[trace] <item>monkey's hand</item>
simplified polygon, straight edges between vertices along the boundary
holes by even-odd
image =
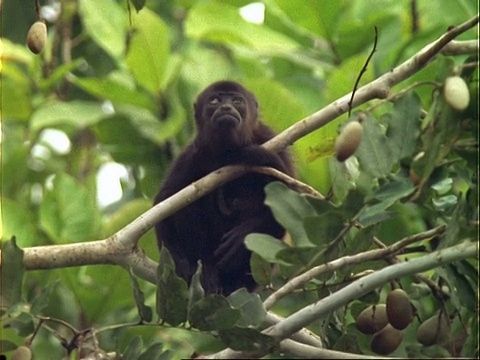
[[[248,263],[248,259],[250,255],[249,251],[245,246],[244,241],[246,236],[250,233],[255,232],[255,224],[251,223],[243,223],[234,227],[233,229],[224,234],[218,247],[215,251],[214,254],[217,266],[221,268],[235,269],[243,266],[243,264]]]

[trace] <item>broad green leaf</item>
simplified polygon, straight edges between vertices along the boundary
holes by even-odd
[[[3,228],[2,229],[2,237],[5,239],[15,236],[15,237],[22,247],[31,246],[38,243],[38,233],[36,228],[34,225],[34,218],[32,213],[22,204],[5,197],[3,197],[1,203],[2,217],[1,219]]]
[[[194,304],[189,312],[188,319],[192,326],[202,331],[221,330],[230,329],[234,327],[237,322],[241,317],[241,310],[232,308],[226,298],[220,295],[210,294]]]
[[[2,241],[1,245],[2,249],[1,251],[0,282],[1,282],[0,303],[3,307],[7,308],[15,304],[21,300],[21,294],[24,272],[23,259],[24,251],[17,246],[15,238],[13,236],[11,240]]]
[[[265,234],[255,233],[257,234],[249,234],[245,239],[246,247],[250,250],[254,252],[267,261],[271,263],[277,262],[276,259],[277,252],[288,247],[283,242],[269,235]]]
[[[168,28],[164,23],[160,17],[145,7],[144,9],[137,14],[132,14],[132,20],[135,30],[131,39],[126,59],[127,65],[133,75],[139,84],[154,94],[156,94],[168,84],[165,83],[170,52],[168,40]]]
[[[85,91],[101,99],[108,99],[114,103],[129,104],[155,111],[156,107],[153,98],[135,88],[134,84],[132,84],[124,80],[122,74],[111,74],[105,78],[84,78],[76,77],[72,75],[70,79],[73,83]]]
[[[199,261],[198,264],[197,270],[193,276],[189,287],[188,310],[189,311],[190,311],[193,305],[200,300],[205,297],[205,292],[203,288],[201,283],[202,267],[201,261]]]
[[[94,41],[114,59],[118,60],[124,55],[126,43],[127,24],[127,18],[126,13],[122,8],[119,3],[113,0],[103,0],[99,2],[95,0],[79,0],[79,10],[84,26],[86,32]]]
[[[304,227],[308,235],[309,240],[314,244],[318,246],[323,246],[328,244],[336,238],[344,227],[344,220],[342,214],[336,211],[331,211],[319,215],[309,216],[304,219]]]
[[[126,348],[124,349],[122,354],[125,359],[138,359],[142,350],[144,347],[143,340],[141,336],[135,336],[130,339],[130,340]]]
[[[52,127],[72,127],[76,129],[82,129],[95,124],[109,115],[98,102],[76,100],[69,102],[54,101],[45,104],[36,110],[32,115],[30,122],[30,130],[33,132],[37,132],[43,128]]]
[[[250,266],[253,278],[258,285],[262,286],[266,286],[270,285],[271,281],[272,271],[272,265],[259,255],[257,253],[253,252],[250,259]]]
[[[28,77],[20,69],[16,64],[4,62],[3,58],[4,54],[2,53],[1,79],[0,83],[1,101],[1,114],[2,120],[10,119],[19,120],[27,120],[30,115],[32,110],[31,101],[31,91]],[[2,43],[4,40],[2,37]]]
[[[73,178],[66,174],[58,174],[53,181],[53,188],[47,191],[43,200],[40,206],[40,225],[45,232],[57,243],[69,243],[96,239],[100,216],[94,202],[85,187]]]
[[[346,1],[342,0],[334,3],[326,1],[308,0],[303,0],[298,2],[289,0],[275,0],[272,4],[267,0],[268,5],[267,10],[272,5],[278,5],[286,16],[288,16],[297,27],[300,26],[314,34],[330,41],[334,40],[333,36],[335,31],[339,24],[339,18],[344,10]]]
[[[251,328],[232,328],[234,329],[223,330],[218,333],[223,342],[230,348],[237,351],[252,351],[262,349],[269,349],[276,345],[276,340],[272,337],[262,333],[258,330]]]
[[[279,132],[306,116],[307,114],[297,97],[289,90],[280,83],[271,79],[259,78],[246,79],[245,84],[249,90],[256,94],[259,104],[259,109],[262,120],[277,132]]]
[[[133,289],[134,297],[138,312],[142,321],[150,322],[152,319],[152,309],[145,304],[145,296],[139,285],[138,281],[131,268],[130,267],[129,272],[130,278]]]
[[[292,238],[296,246],[310,246],[312,245],[305,231],[303,224],[304,217],[316,215],[315,211],[311,204],[302,196],[289,188],[281,182],[272,182],[265,187],[266,197],[265,203],[270,207],[277,221],[284,226]]]
[[[175,264],[168,250],[164,245],[160,252],[160,260],[157,269],[157,294],[156,305],[157,313],[160,319],[173,326],[177,326],[186,321],[187,317],[188,295],[188,287],[186,282],[175,273]]]
[[[411,182],[401,178],[396,181],[388,182],[379,188],[375,193],[365,199],[368,201],[373,198],[380,201],[386,201],[392,204],[397,201],[411,194],[415,191],[415,188]]]
[[[240,15],[238,8],[224,3],[214,2],[208,2],[198,4],[190,10],[185,25],[186,36],[195,39],[200,39],[223,43],[229,45],[239,45],[249,47],[260,52],[275,53],[280,52],[284,53],[293,51],[298,48],[298,44],[291,39],[264,26],[252,24],[244,20]]]
[[[389,174],[393,164],[393,159],[387,137],[386,137],[381,125],[372,116],[368,116],[363,122],[363,127],[364,131],[360,145],[355,154],[360,164],[360,169],[377,178],[382,178]]]
[[[416,149],[416,143],[420,128],[420,118],[421,104],[419,99],[415,92],[409,92],[407,95],[402,97],[396,102],[391,116],[388,123],[387,136],[394,161],[398,161],[412,156]]]
[[[248,327],[252,327],[256,328],[260,326],[263,322],[266,315],[266,311],[264,307],[261,299],[259,295],[254,293],[249,293],[245,288],[240,288],[226,298],[232,307],[241,311],[241,317],[237,323],[237,326],[245,328]]]

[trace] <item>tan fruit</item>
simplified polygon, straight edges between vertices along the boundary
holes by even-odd
[[[46,42],[47,34],[47,28],[45,23],[41,21],[36,21],[30,28],[27,35],[27,46],[34,54],[38,54],[43,51]]]
[[[32,354],[30,348],[29,348],[25,346],[20,346],[13,352],[11,360],[31,360],[32,358]]]
[[[361,141],[363,133],[363,128],[361,124],[356,121],[352,121],[345,126],[336,140],[335,145],[335,152],[337,160],[342,162],[354,154],[358,147]]]
[[[440,319],[440,314],[438,314],[426,320],[418,327],[416,337],[417,335],[417,341],[423,345],[428,346],[436,344],[441,344],[448,339],[449,331],[449,325],[446,315],[442,314]]]
[[[386,302],[386,311],[388,320],[391,325],[395,328],[399,330],[403,330],[409,325],[413,318],[413,309],[408,296],[404,290],[400,289],[395,289],[390,292],[387,297]]]
[[[380,355],[385,355],[389,354],[397,349],[403,339],[403,332],[399,330],[394,328],[390,323],[381,330],[373,335],[371,343],[371,350],[376,353]]]
[[[368,334],[372,334],[380,330],[385,327],[388,323],[385,304],[380,304],[378,305],[373,305],[366,308],[359,314],[356,325],[359,330],[363,333]]]
[[[457,76],[452,76],[445,79],[443,90],[443,94],[446,101],[451,107],[457,110],[463,110],[467,108],[470,101],[470,95],[468,87],[465,81],[461,77]]]

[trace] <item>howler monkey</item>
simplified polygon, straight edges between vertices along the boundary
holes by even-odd
[[[157,224],[155,228],[159,246],[165,245],[171,253],[176,265],[177,274],[189,282],[196,270],[198,260],[202,261],[203,269],[201,281],[206,293],[219,293],[227,295],[239,288],[245,287],[251,292],[256,286],[250,272],[250,253],[244,245],[245,236],[253,232],[269,234],[280,239],[284,234],[284,230],[275,220],[270,210],[264,203],[264,186],[275,179],[269,176],[252,172],[235,179],[189,205]],[[258,119],[257,101],[253,94],[236,82],[222,81],[211,84],[199,95],[194,105],[197,134],[193,141],[177,158],[154,201],[155,205],[198,179],[225,165],[241,164],[272,167],[292,176],[294,171],[290,155],[285,150],[277,154],[259,146],[274,136],[273,131]]]

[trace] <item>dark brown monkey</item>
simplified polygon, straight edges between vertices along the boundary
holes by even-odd
[[[285,231],[275,220],[269,208],[264,205],[264,185],[276,179],[257,173],[249,173],[220,187],[213,192],[194,202],[156,225],[156,231],[159,247],[164,244],[172,254],[178,275],[189,282],[197,267],[198,260],[202,261],[203,268],[202,285],[207,293],[221,293],[227,295],[239,288],[245,287],[251,292],[255,287],[255,283],[250,273],[250,253],[244,245],[244,238],[251,233],[265,233],[280,239]],[[225,165],[241,164],[272,167],[289,175],[294,176],[294,170],[290,156],[285,150],[277,154],[259,146],[274,136],[273,131],[258,119],[257,101],[253,94],[236,82],[220,81],[209,86],[199,95],[194,106],[197,134],[194,140],[177,158],[154,201],[155,205],[198,179]]]

